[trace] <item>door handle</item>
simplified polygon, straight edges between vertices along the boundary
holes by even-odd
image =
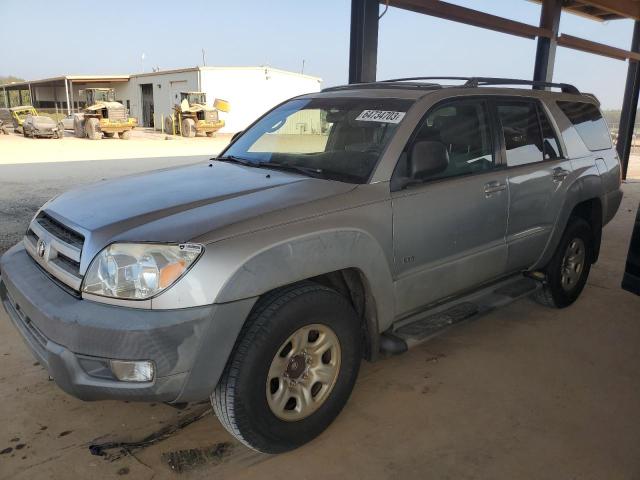
[[[553,169],[553,173],[552,178],[554,182],[561,182],[566,179],[570,172],[567,170],[560,167],[558,167]]]
[[[485,197],[488,197],[487,198],[491,196],[495,193],[502,191],[506,189],[506,185],[505,183],[501,183],[497,181],[491,181],[493,182],[489,182],[484,185],[484,189]]]

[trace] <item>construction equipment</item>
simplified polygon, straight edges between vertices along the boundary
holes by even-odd
[[[180,92],[180,103],[175,105],[171,114],[165,118],[165,132],[169,134],[180,135],[184,137],[195,137],[197,133],[205,133],[207,137],[212,137],[215,133],[225,125],[224,120],[219,119],[219,112],[229,112],[229,105],[227,101],[216,98],[212,107],[207,106],[206,101],[206,94],[203,92]]]
[[[74,114],[74,129],[76,137],[97,140],[103,137],[111,138],[118,134],[121,139],[129,139],[132,131],[137,125],[137,119],[128,116],[128,111],[122,103],[115,101],[115,90],[111,88],[88,88],[80,92],[85,97],[86,104],[83,113]]]
[[[20,134],[23,133],[22,126],[27,115],[38,116],[38,113],[33,106],[27,105],[29,106],[20,106],[0,109],[0,118],[6,123],[5,128],[8,126],[10,120],[15,132]]]

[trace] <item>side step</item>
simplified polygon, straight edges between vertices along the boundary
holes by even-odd
[[[416,345],[420,344],[445,331],[452,326],[476,319],[482,315],[531,294],[543,286],[540,282],[528,277],[517,275],[464,296],[411,316],[395,323],[391,329],[381,335],[380,345],[382,353],[393,354],[401,353]]]

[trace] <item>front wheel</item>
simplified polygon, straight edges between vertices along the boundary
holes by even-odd
[[[571,217],[562,238],[551,260],[545,269],[546,281],[542,289],[535,293],[534,299],[544,305],[559,308],[564,308],[575,302],[585,286],[591,267],[593,256],[593,233],[588,223],[583,218]]]
[[[257,304],[242,330],[222,376],[211,398],[214,411],[225,428],[239,440],[251,448],[264,453],[279,453],[294,449],[308,442],[324,431],[337,416],[347,402],[358,374],[362,353],[362,339],[359,320],[350,302],[336,291],[312,282],[306,282],[274,291],[263,297]]]

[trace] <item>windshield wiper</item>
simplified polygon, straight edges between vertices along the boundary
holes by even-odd
[[[316,168],[292,165],[273,162],[254,162],[238,156],[229,155],[215,158],[218,161],[234,163],[249,167],[270,169],[294,172],[315,178],[319,178],[323,177],[324,171],[321,169]]]
[[[256,165],[261,168],[273,169],[293,172],[298,173],[316,178],[320,178],[324,177],[324,170],[317,168],[292,165],[273,162],[260,162]]]
[[[255,163],[243,158],[231,155],[227,156],[217,157],[213,160],[224,162],[227,162],[240,164],[245,166],[249,166],[256,167],[259,165]]]

